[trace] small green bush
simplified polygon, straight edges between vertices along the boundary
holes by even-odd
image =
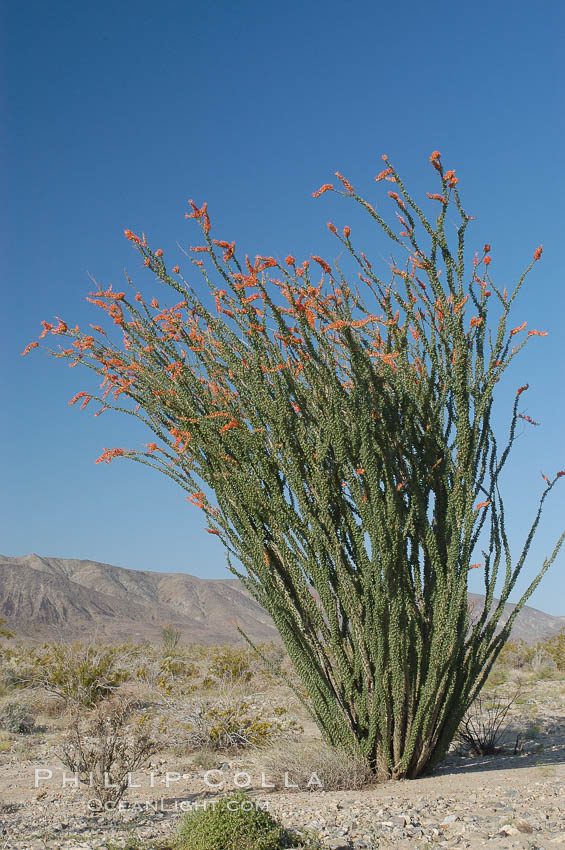
[[[94,706],[102,699],[111,695],[124,682],[131,678],[131,672],[125,668],[131,654],[129,647],[97,646],[85,646],[78,643],[70,644],[46,644],[38,650],[31,651],[26,661],[27,668],[22,672],[21,681],[26,685],[32,687],[40,687],[68,702],[90,708]]]
[[[217,801],[210,801],[205,809],[199,810],[186,815],[180,831],[179,850],[280,850],[280,848],[300,846],[267,811],[256,808],[256,804],[241,791]]]
[[[5,621],[3,617],[0,617],[0,636],[8,638],[13,638],[14,634],[12,631],[5,627]]]
[[[527,667],[531,670],[540,678],[549,678],[548,669],[553,668],[561,672],[565,671],[565,630],[557,634],[539,641],[534,645],[528,645],[522,640],[515,642],[510,640],[505,645],[500,653],[495,666],[495,670],[515,668],[519,669]]]
[[[565,672],[565,631],[562,630],[559,634],[547,639],[541,643],[541,646],[547,655],[555,665],[558,671]]]
[[[169,655],[174,654],[178,650],[182,635],[172,624],[167,624],[162,627],[161,631],[162,647],[164,655]]]
[[[228,645],[217,647],[213,652],[209,669],[209,674],[222,680],[246,682],[250,680],[253,674],[252,669],[252,661],[250,653],[247,648]]]
[[[159,664],[157,675],[157,684],[163,690],[165,694],[170,695],[175,689],[179,689],[190,692],[194,687],[192,680],[197,676],[199,672],[198,667],[189,661],[173,654],[163,656]]]
[[[506,669],[521,669],[528,665],[532,658],[534,652],[533,647],[529,646],[521,639],[517,641],[508,640],[502,649],[495,664],[495,670]]]
[[[556,674],[556,668],[550,664],[549,664],[540,668],[536,675],[539,680],[551,680],[555,678]]]
[[[18,733],[29,734],[34,730],[35,726],[33,716],[28,705],[18,702],[11,702],[5,704],[0,711],[0,728],[13,733]]]

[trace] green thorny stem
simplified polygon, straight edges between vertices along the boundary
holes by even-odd
[[[429,196],[440,210],[434,225],[411,198],[389,160],[376,181],[389,181],[397,191],[389,193],[403,229],[398,235],[338,172],[343,191],[326,184],[314,196],[331,190],[358,202],[407,258],[400,267],[391,261],[392,282],[385,286],[364,254],[353,246],[350,229],[329,228],[358,265],[360,284],[351,290],[340,268],[313,256],[314,264],[264,257],[238,262],[234,244],[211,238],[208,210],[189,201],[206,243],[190,250],[210,263],[187,254],[216,300],[211,310],[175,266],[169,273],[161,250],[151,251],[146,240],[126,231],[150,270],[181,299],[171,308],[101,287],[89,300],[105,309],[124,335],[118,346],[97,325],[89,335],[65,325],[44,323],[44,331],[74,339],[70,348],[51,353],[85,364],[104,377],[102,397],[79,392],[84,407],[92,399],[143,420],[158,438],[144,450],[106,449],[99,462],[121,455],[162,470],[190,493],[190,500],[205,512],[210,528],[242,565],[231,570],[272,617],[304,688],[299,693],[328,742],[362,755],[378,773],[394,778],[415,777],[443,759],[461,718],[483,684],[519,612],[558,553],[564,533],[500,631],[496,627],[528,553],[546,498],[563,471],[546,483],[535,518],[515,567],[509,550],[498,480],[514,441],[519,416],[520,387],[515,398],[506,448],[500,452],[490,423],[494,388],[505,369],[535,330],[513,348],[513,339],[526,325],[507,331],[508,312],[527,274],[541,254],[541,245],[511,294],[496,288],[489,275],[490,245],[475,256],[469,280],[464,273],[464,237],[469,218],[462,207],[453,171],[444,171],[437,151],[430,159],[441,181],[441,194]],[[467,601],[468,571],[482,566],[486,599],[483,611],[473,617]],[[445,227],[448,204],[455,205],[459,218],[454,249],[449,247]],[[487,313],[493,294],[502,311],[494,332],[487,331]],[[488,538],[480,564],[473,564],[480,538]],[[200,490],[203,482],[214,492],[217,506]],[[111,404],[110,397],[131,399],[132,405]],[[211,268],[219,275],[219,286],[211,282]],[[500,570],[499,602],[493,597]],[[365,288],[375,313],[359,292]],[[321,272],[319,283],[312,282],[314,268]]]

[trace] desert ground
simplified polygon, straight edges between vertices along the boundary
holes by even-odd
[[[175,837],[186,812],[209,805],[231,790],[242,788],[255,805],[265,808],[288,828],[300,847],[365,850],[376,848],[460,847],[547,848],[565,846],[565,674],[538,653],[512,654],[494,668],[472,720],[501,724],[494,754],[480,756],[457,740],[445,761],[430,776],[401,782],[378,782],[365,774],[362,765],[327,749],[294,693],[277,674],[277,669],[293,675],[280,647],[269,645],[271,667],[262,666],[242,648],[185,646],[112,648],[115,669],[129,669],[110,694],[89,706],[83,692],[61,694],[61,678],[55,674],[62,659],[69,672],[85,650],[78,645],[30,650],[20,644],[7,649],[8,640],[3,648],[0,714],[0,849],[9,850],[86,850],[90,848],[141,850],[176,848]],[[144,721],[145,738],[154,742],[152,751],[137,765],[120,802],[96,803],[96,790],[76,780],[60,756],[72,728],[81,728],[84,742],[93,731],[85,725],[101,705],[127,701]]]

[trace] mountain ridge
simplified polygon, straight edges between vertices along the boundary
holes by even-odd
[[[233,624],[234,620],[250,638],[257,641],[281,640],[269,615],[250,595],[238,579],[203,579],[189,574],[130,569],[90,560],[53,558],[31,554],[21,556],[0,556],[0,614],[18,637],[37,640],[95,638],[113,642],[119,640],[160,640],[162,625],[170,623],[179,630],[185,641],[203,643],[241,642],[242,638]],[[512,636],[531,642],[556,634],[565,627],[565,618],[548,614],[526,605],[517,617]],[[469,599],[480,607],[485,596],[469,593]],[[505,622],[515,606],[509,602],[501,620]]]

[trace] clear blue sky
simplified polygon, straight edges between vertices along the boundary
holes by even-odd
[[[203,577],[225,577],[222,545],[203,531],[203,517],[168,479],[133,463],[93,464],[103,447],[138,446],[146,434],[110,411],[97,419],[66,404],[76,391],[92,388],[90,374],[35,352],[23,360],[19,353],[40,332],[40,321],[58,315],[81,326],[100,317],[83,299],[92,286],[87,275],[120,288],[125,265],[136,280],[144,278],[137,255],[123,237],[123,228],[147,232],[152,246],[182,260],[175,243],[194,244],[196,231],[184,218],[187,198],[208,202],[217,237],[235,240],[248,253],[336,256],[325,222],[350,223],[347,203],[326,196],[314,201],[310,193],[339,169],[372,200],[378,197],[373,179],[386,152],[418,196],[436,190],[427,157],[438,148],[447,167],[456,168],[466,208],[475,215],[468,244],[493,246],[492,276],[509,287],[540,242],[545,249],[515,309],[516,321],[550,332],[545,339],[534,338],[500,388],[500,423],[520,383],[531,383],[522,408],[543,426],[522,426],[506,485],[510,541],[517,552],[542,487],[540,470],[550,475],[565,467],[563,342],[565,307],[563,266],[564,124],[562,33],[565,22],[564,4],[513,2],[436,3],[312,2],[223,2],[49,3],[35,1],[2,5],[2,333],[1,552],[95,559],[127,567],[188,572]],[[552,547],[564,523],[565,486],[554,492],[526,575]],[[565,551],[530,604],[565,616]],[[368,252],[373,233],[364,233]]]

